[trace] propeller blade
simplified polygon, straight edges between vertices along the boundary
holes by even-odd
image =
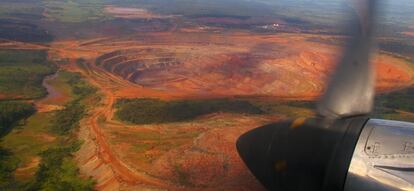
[[[368,114],[372,111],[375,91],[374,88],[375,82],[373,65],[369,63],[371,53],[374,46],[373,30],[375,22],[375,17],[377,6],[377,0],[358,0],[354,10],[355,12],[350,27],[352,35],[349,43],[344,52],[343,57],[337,66],[335,70],[324,94],[319,101],[317,109],[319,115],[332,119]]]
[[[352,26],[352,36],[349,44],[345,49],[343,57],[336,69],[325,93],[318,104],[318,114],[323,117],[312,119],[281,122],[263,126],[250,131],[242,135],[237,142],[237,149],[245,164],[257,179],[269,190],[292,191],[296,190],[318,191],[343,190],[344,184],[350,161],[361,130],[368,119],[364,116],[357,116],[370,113],[374,98],[374,73],[373,66],[369,64],[370,55],[373,50],[373,27],[377,0],[354,0],[360,4],[356,8]]]

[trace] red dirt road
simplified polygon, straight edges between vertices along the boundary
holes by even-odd
[[[279,120],[282,116],[269,116],[261,117],[253,116],[213,115],[187,123],[181,123],[165,125],[129,125],[113,120],[114,102],[119,98],[157,98],[166,99],[191,98],[239,95],[265,95],[270,92],[279,98],[302,99],[312,99],[318,96],[323,89],[326,76],[333,67],[338,47],[307,41],[308,35],[257,35],[237,33],[231,38],[219,35],[184,33],[182,34],[153,34],[144,39],[124,38],[103,38],[84,41],[64,41],[52,43],[48,49],[52,60],[68,59],[70,63],[58,65],[62,69],[82,73],[90,83],[99,88],[101,100],[81,122],[79,138],[85,142],[76,156],[82,174],[96,178],[98,190],[138,190],[147,189],[190,190],[249,190],[261,188],[242,163],[235,150],[234,142],[240,134],[252,128],[271,121]],[[99,56],[113,51],[129,49],[155,49],[168,50],[166,56],[182,59],[182,65],[178,67],[143,70],[143,77],[150,86],[143,86],[124,79],[124,77],[95,64],[95,59]],[[413,84],[413,68],[402,60],[381,54],[377,59],[378,90],[385,91],[407,87]],[[141,140],[138,135],[150,132],[158,136],[171,134],[182,136],[172,142],[166,137],[166,145],[173,145],[166,149],[150,142]],[[0,47],[7,48],[32,48],[43,49],[47,47],[8,42]],[[150,147],[138,152],[132,148],[150,143]],[[77,58],[84,58],[88,64],[83,66],[76,65]],[[152,53],[148,55],[153,61],[158,59],[156,53]],[[253,62],[245,62],[246,57],[250,59],[253,54]],[[273,48],[270,52],[266,52],[266,48]],[[255,54],[245,53],[254,50]],[[199,39],[208,39],[208,43],[204,41]],[[187,138],[183,136],[190,132]]]

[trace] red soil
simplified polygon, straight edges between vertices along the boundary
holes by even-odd
[[[239,95],[269,95],[281,98],[306,99],[313,99],[322,92],[327,77],[337,60],[339,47],[307,41],[305,40],[313,35],[254,35],[235,32],[231,37],[227,36],[195,33],[171,34],[151,34],[144,38],[109,39],[100,39],[83,42],[66,41],[54,43],[50,51],[57,58],[69,58],[72,63],[60,66],[68,70],[82,72],[92,84],[98,87],[103,95],[103,101],[82,122],[79,137],[85,141],[77,156],[82,171],[85,175],[94,177],[97,181],[97,190],[138,190],[147,189],[194,190],[261,190],[261,187],[248,171],[236,153],[235,141],[240,134],[258,126],[279,119],[279,117],[266,117],[231,115],[213,115],[190,122],[164,125],[153,125],[131,126],[112,120],[114,110],[112,106],[116,98],[131,98],[156,97],[165,99],[209,97]],[[386,55],[381,55],[376,58],[379,91],[387,91],[412,84],[412,68],[402,60]],[[146,67],[137,81],[127,81],[125,77],[114,72],[114,67],[109,70],[94,62],[97,56],[119,50],[136,50],[141,53],[133,53],[127,56],[127,60],[135,57],[146,60]],[[175,139],[166,138],[160,140],[163,144],[140,138],[135,138],[150,132],[165,136],[178,135]],[[172,67],[168,64],[149,69],[151,65],[156,66],[167,57],[177,59],[180,67]],[[88,64],[86,69],[79,68],[74,62],[80,57],[87,59]],[[194,132],[194,136],[182,136]],[[142,50],[149,51],[142,54]]]
[[[263,189],[247,170],[237,153],[234,143],[239,136],[250,129],[281,118],[275,117],[262,118],[258,117],[251,117],[239,115],[218,114],[213,115],[188,123],[180,123],[168,125],[158,125],[136,126],[125,127],[121,125],[111,124],[104,127],[104,131],[110,141],[114,143],[113,148],[122,161],[133,168],[145,172],[149,175],[153,176],[170,184],[183,186],[179,189],[190,190],[263,190]],[[181,143],[178,145],[165,147],[163,143],[159,145],[155,143],[149,148],[140,152],[134,152],[134,145],[146,144],[141,140],[132,137],[133,135],[146,134],[150,132],[161,135],[168,133],[168,135],[177,136],[185,132],[202,132],[194,138],[174,138],[170,144],[174,144]],[[161,141],[168,143],[168,139],[161,139]]]
[[[392,57],[387,57],[381,54],[377,59],[377,88],[380,91],[388,91],[393,90],[400,89],[407,86],[412,84],[414,75],[412,68],[403,61],[399,59]]]
[[[339,47],[311,42],[300,36],[282,35],[259,37],[244,36],[240,35],[232,39],[228,39],[226,44],[214,44],[216,39],[209,39],[213,42],[208,46],[193,44],[161,46],[153,46],[145,45],[133,49],[129,48],[117,53],[111,52],[112,55],[98,63],[101,67],[119,77],[141,85],[147,88],[189,97],[216,97],[237,95],[248,96],[254,96],[259,95],[263,96],[292,97],[305,99],[314,98],[322,92],[328,75],[333,68],[339,55]],[[407,67],[407,64],[400,60],[387,55],[380,55],[377,60],[378,90],[383,90],[399,88],[411,84],[412,69]],[[131,71],[136,63],[144,66]],[[217,40],[225,40],[218,36]],[[174,34],[169,38],[175,38]]]
[[[149,11],[145,9],[139,8],[118,7],[114,6],[106,6],[104,10],[105,10],[105,12],[110,14],[114,16],[115,17],[119,18],[138,19],[154,19],[167,18],[171,18],[174,16],[168,16],[156,14]]]
[[[410,31],[406,31],[408,32],[403,32],[402,34],[409,36],[414,37],[414,32]]]
[[[103,38],[79,42],[75,41],[53,42],[49,49],[52,59],[68,58],[71,63],[59,65],[63,69],[80,72],[94,85],[99,88],[103,99],[82,121],[79,136],[85,142],[77,154],[77,158],[82,174],[96,178],[98,190],[134,190],[151,189],[188,190],[258,190],[263,189],[248,171],[236,153],[235,141],[240,134],[263,124],[281,119],[273,116],[249,116],[220,114],[210,116],[186,123],[177,123],[165,125],[153,125],[131,126],[113,120],[113,105],[116,98],[131,98],[154,97],[166,99],[243,95],[267,95],[279,98],[312,99],[322,92],[326,79],[339,55],[336,46],[307,41],[307,38],[317,36],[313,35],[290,34],[260,35],[234,31],[231,36],[219,34],[195,33],[161,33],[121,38]],[[95,59],[102,54],[125,49],[141,50],[145,49],[156,50],[145,54],[135,54],[148,60],[140,78],[133,82],[125,80],[125,77],[95,64]],[[377,87],[381,92],[412,85],[413,68],[400,59],[385,55],[381,55],[376,58],[378,82]],[[128,136],[140,136],[150,131],[160,135],[178,135],[176,139],[167,138],[158,140],[167,144],[159,144],[138,138],[128,138]],[[175,58],[180,62],[180,66],[159,65],[161,56]],[[76,63],[77,58],[85,58],[89,64],[81,69]],[[148,143],[151,147],[139,152],[132,150],[135,146],[141,146]],[[163,66],[148,69],[150,65]],[[30,48],[46,48],[42,47],[30,46]],[[12,44],[17,47],[25,45]]]

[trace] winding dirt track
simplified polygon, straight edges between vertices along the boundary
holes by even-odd
[[[71,58],[70,64],[60,66],[64,69],[83,73],[90,83],[99,88],[102,95],[101,103],[94,108],[90,113],[90,115],[85,117],[81,123],[80,138],[84,143],[77,156],[82,173],[88,176],[92,176],[97,182],[96,189],[101,190],[132,190],[151,189],[162,190],[166,189],[171,190],[183,190],[184,188],[174,184],[167,180],[152,177],[144,172],[140,172],[124,163],[114,151],[110,144],[108,143],[109,139],[102,131],[104,125],[110,123],[120,123],[116,121],[112,121],[113,113],[113,104],[117,97],[116,92],[126,92],[134,94],[134,97],[157,97],[167,99],[181,96],[178,94],[169,94],[164,92],[160,92],[144,88],[136,84],[126,81],[119,77],[105,71],[93,64],[88,65],[89,68],[79,68],[75,61],[78,55],[72,51],[75,46],[65,46],[69,49],[51,48],[50,52],[64,58]],[[90,64],[94,62],[93,55],[90,60]]]
[[[103,99],[101,104],[94,109],[91,116],[86,117],[84,121],[85,127],[89,127],[90,135],[84,138],[86,142],[92,140],[95,146],[94,155],[86,155],[83,151],[88,149],[81,149],[79,156],[80,163],[84,164],[83,173],[93,175],[98,181],[97,189],[102,190],[108,190],[127,189],[135,190],[145,188],[177,190],[185,189],[176,185],[167,180],[163,180],[149,175],[145,172],[141,172],[130,166],[131,163],[126,164],[124,160],[119,155],[113,146],[109,143],[110,139],[102,130],[105,125],[110,123],[115,124],[120,122],[112,121],[113,115],[113,104],[117,97],[123,97],[122,92],[133,92],[134,97],[157,97],[168,98],[181,97],[177,94],[169,94],[165,92],[159,92],[142,87],[126,80],[121,77],[109,72],[94,64],[89,64],[89,68],[83,70],[77,67],[73,59],[72,63],[68,66],[68,69],[82,72],[92,84],[98,87],[101,91]],[[70,52],[65,52],[60,49],[61,53],[72,56],[77,56]],[[88,62],[95,63],[96,54]],[[111,172],[106,172],[102,170],[103,168],[110,169]],[[85,161],[84,156],[89,156]],[[84,147],[88,147],[87,143]],[[99,162],[94,161],[99,159]],[[93,173],[95,171],[100,173]],[[109,176],[105,174],[112,174]]]
[[[95,40],[84,42],[57,42],[53,43],[49,46],[34,45],[25,43],[11,42],[0,44],[0,48],[31,49],[48,49],[52,59],[69,59],[69,63],[58,66],[63,69],[82,73],[90,83],[99,88],[101,96],[100,104],[95,106],[90,112],[82,121],[79,136],[84,143],[76,156],[82,173],[88,176],[94,177],[97,182],[97,190],[125,190],[156,189],[181,190],[185,188],[173,184],[169,181],[154,177],[143,171],[139,171],[132,167],[130,163],[126,164],[115,150],[108,136],[102,129],[108,124],[119,124],[119,122],[112,120],[114,111],[113,104],[118,97],[155,97],[167,99],[182,97],[183,95],[178,92],[172,93],[162,92],[146,88],[123,79],[91,63],[95,63],[95,59],[100,55],[121,48],[125,48],[121,42],[118,46],[114,43],[107,47],[92,46],[89,48],[82,47],[86,43],[94,43]],[[75,62],[79,58],[83,58],[87,60],[88,64],[82,68]],[[398,73],[389,78],[391,86],[394,82],[393,79],[400,77]],[[410,80],[406,85],[413,84]],[[98,42],[103,39],[97,39],[96,42]],[[309,63],[310,66],[315,64]],[[285,62],[289,63],[289,59]],[[298,65],[296,62],[292,64]],[[388,85],[385,87],[393,87]]]
[[[112,151],[104,135],[101,130],[100,123],[101,118],[111,121],[113,113],[113,106],[115,98],[111,84],[115,84],[116,87],[129,87],[141,89],[137,85],[130,83],[103,71],[99,68],[95,68],[93,72],[90,70],[86,71],[80,68],[76,64],[76,59],[80,56],[72,52],[73,46],[67,46],[65,50],[60,47],[50,47],[34,44],[9,41],[0,44],[0,49],[15,49],[48,50],[52,55],[70,59],[69,65],[59,66],[69,71],[82,72],[91,84],[99,88],[103,98],[100,104],[91,111],[89,115],[82,120],[82,125],[80,133],[87,131],[87,137],[80,135],[81,139],[86,142],[92,142],[95,147],[93,153],[89,153],[82,156],[77,156],[81,164],[80,168],[83,169],[82,164],[87,167],[90,160],[97,160],[100,162],[92,164],[95,165],[92,169],[88,168],[85,174],[93,177],[98,180],[98,184],[96,185],[96,189],[101,190],[118,190],[121,184],[126,184],[131,186],[140,185],[150,185],[159,188],[170,189],[174,189],[174,185],[168,185],[159,179],[153,178],[143,173],[130,168],[121,161]],[[106,171],[98,171],[101,167],[105,167]],[[108,170],[112,171],[110,176],[107,176]],[[83,144],[82,149],[90,145]],[[84,156],[89,156],[85,161]],[[102,73],[95,72],[100,70]],[[93,173],[94,169],[97,173]]]
[[[85,124],[89,124],[92,138],[93,136],[96,147],[96,155],[102,161],[96,165],[94,169],[99,168],[103,164],[107,165],[113,172],[114,177],[110,178],[98,183],[96,187],[99,190],[112,190],[111,184],[126,184],[132,186],[141,184],[154,186],[158,188],[171,189],[173,185],[168,185],[164,182],[158,179],[149,176],[142,172],[138,172],[124,164],[113,152],[105,136],[101,130],[100,120],[111,121],[113,113],[113,105],[116,97],[113,95],[114,89],[111,89],[111,86],[102,86],[102,84],[106,84],[106,85],[114,83],[118,85],[127,86],[131,86],[131,88],[140,88],[135,85],[127,82],[120,82],[118,78],[109,74],[102,72],[105,77],[92,74],[86,75],[91,83],[100,89],[103,99],[100,105],[91,111],[92,115],[83,120]],[[94,68],[95,71],[99,71],[102,69]],[[100,174],[98,174],[98,180]]]

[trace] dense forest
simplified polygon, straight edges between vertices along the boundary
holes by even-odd
[[[12,127],[15,124],[19,121],[30,116],[31,115],[35,112],[33,105],[27,103],[11,101],[0,101],[0,137],[8,132]]]
[[[56,133],[60,135],[64,135],[70,133],[70,131],[77,127],[78,127],[80,119],[82,119],[86,111],[85,104],[81,103],[86,97],[91,95],[96,92],[96,88],[93,87],[86,83],[78,73],[65,73],[69,76],[67,82],[72,88],[72,91],[75,96],[73,100],[65,105],[64,109],[56,111],[54,119],[51,125],[51,130]]]
[[[376,101],[375,108],[373,114],[374,117],[388,119],[414,122],[414,118],[412,117],[414,112],[414,88],[409,88],[401,90],[395,92],[379,95],[376,97]]]
[[[236,113],[259,114],[264,113],[261,109],[247,101],[241,100],[222,99],[210,100],[188,100],[166,101],[155,99],[121,99],[116,104],[117,111],[115,114],[119,119],[136,124],[140,124],[163,123],[185,121],[190,120],[202,115],[219,112]]]
[[[80,143],[76,142],[73,142],[67,146],[62,146],[54,148],[51,148],[42,153],[42,160],[39,169],[36,174],[35,181],[31,182],[26,188],[26,190],[31,191],[43,190],[58,191],[92,191],[94,186],[94,181],[91,179],[84,179],[79,176],[79,172],[78,168],[73,160],[73,153],[79,149]]]
[[[13,127],[17,123],[33,114],[35,111],[33,105],[21,102],[7,101],[0,101],[0,138],[7,134]],[[18,161],[11,152],[5,149],[0,147],[0,190],[8,190],[12,188],[15,181],[13,177],[13,173],[18,165]]]
[[[73,160],[73,153],[79,149],[80,144],[74,136],[74,131],[79,125],[80,120],[81,120],[86,112],[86,107],[84,101],[95,93],[96,89],[85,82],[78,73],[65,73],[65,75],[69,76],[67,83],[71,86],[74,99],[66,105],[64,109],[56,111],[50,128],[53,133],[61,136],[62,142],[56,147],[49,148],[41,154],[42,159],[34,181],[27,186],[27,190],[49,190],[64,191],[68,190],[85,191],[93,190],[94,186],[94,182],[91,178],[85,179],[79,176],[79,170],[76,164]]]
[[[188,121],[200,116],[212,113],[223,112],[231,113],[262,114],[283,114],[290,118],[301,117],[310,117],[314,116],[314,110],[316,107],[316,102],[312,101],[274,101],[255,99],[221,99],[199,100],[183,100],[167,101],[156,99],[120,99],[115,105],[116,111],[115,116],[120,120],[136,124],[170,123],[173,122]],[[414,112],[414,88],[410,88],[399,91],[377,95],[375,102],[375,106],[373,116],[379,118],[413,121],[408,117],[402,118],[398,115],[400,111],[407,112]]]
[[[94,95],[96,89],[88,84],[82,79],[81,74],[64,72],[60,75],[64,75],[67,80],[64,82],[70,85],[73,95],[73,99],[61,110],[53,111],[50,127],[50,133],[55,135],[58,139],[57,143],[52,145],[47,149],[40,153],[41,160],[37,171],[34,178],[26,183],[15,179],[14,174],[15,170],[19,167],[20,159],[12,152],[6,149],[0,147],[0,190],[18,191],[23,190],[33,191],[42,190],[64,191],[68,190],[85,191],[93,190],[95,182],[89,178],[86,179],[79,176],[79,170],[73,158],[73,153],[77,151],[81,144],[74,135],[76,129],[79,125],[79,122],[87,110],[85,102],[88,98]],[[33,115],[36,111],[33,105],[20,101],[0,101],[0,138],[6,135],[14,128],[19,126],[18,122]]]
[[[55,73],[58,68],[52,63],[47,60],[47,52],[44,50],[0,50],[0,92],[3,94],[3,98],[0,97],[0,99],[32,99],[41,98],[47,94],[46,89],[42,86],[42,82],[45,76]]]

